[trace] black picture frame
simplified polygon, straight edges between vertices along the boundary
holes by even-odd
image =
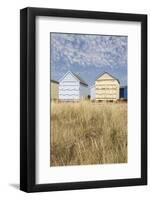
[[[147,185],[147,15],[139,14],[114,13],[108,12],[100,12],[77,10],[52,9],[44,8],[35,8],[29,7],[27,8],[21,9],[20,14],[20,190],[27,192],[40,192],[49,191],[81,189],[99,188],[114,187],[143,185]],[[105,180],[81,182],[60,183],[40,184],[36,184],[35,180],[36,178],[36,169],[35,156],[36,152],[35,148],[36,144],[35,142],[36,132],[35,125],[36,97],[35,90],[36,86],[35,82],[36,78],[35,71],[36,73],[35,56],[35,20],[37,16],[49,16],[71,18],[96,19],[124,21],[137,22],[141,22],[141,178],[124,179],[112,180]]]

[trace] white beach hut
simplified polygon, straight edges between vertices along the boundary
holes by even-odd
[[[59,100],[68,101],[72,101],[77,100],[77,101],[81,99],[86,99],[88,96],[88,87],[87,83],[83,80],[76,74],[70,71],[68,71],[59,81]]]
[[[95,100],[96,96],[95,87],[95,85],[94,85],[90,87],[90,92],[91,100]]]

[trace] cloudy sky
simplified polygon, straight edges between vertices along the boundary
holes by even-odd
[[[72,71],[77,74],[89,84],[89,86],[93,85],[95,80],[98,75],[104,72],[108,72],[120,80],[121,86],[127,85],[127,37],[125,36],[94,35],[80,34],[74,34],[54,33],[50,33],[50,51],[51,79],[58,80],[68,71]]]

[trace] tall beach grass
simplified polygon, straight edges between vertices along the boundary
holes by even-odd
[[[50,166],[82,165],[95,164],[120,163],[126,163],[128,158],[127,155],[127,103],[99,103],[87,101],[83,101],[79,102],[67,102],[65,103],[51,102],[51,118],[50,157]]]

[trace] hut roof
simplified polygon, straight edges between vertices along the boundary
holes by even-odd
[[[77,80],[78,78],[78,81],[82,84],[86,86],[88,86],[88,84],[78,75],[70,71],[68,71],[59,81],[59,82],[69,73],[73,75]]]
[[[51,82],[59,84],[59,82],[55,80],[51,80]]]
[[[77,79],[79,79],[80,83],[87,86],[89,85],[78,75],[72,72],[74,76],[76,76]]]
[[[113,78],[113,79],[117,80],[120,85],[120,81],[115,77],[109,73],[108,72],[104,72],[104,73],[99,74],[96,79],[96,80],[105,74],[107,74]]]
[[[127,88],[127,86],[122,86],[119,88]]]

